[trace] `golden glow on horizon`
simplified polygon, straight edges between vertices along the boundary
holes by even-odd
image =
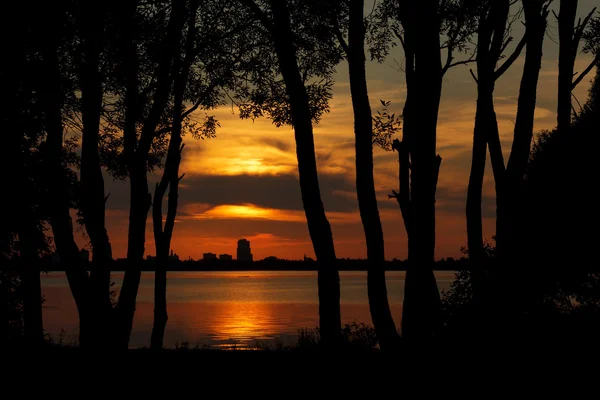
[[[301,222],[305,221],[304,212],[295,210],[284,210],[259,207],[252,204],[245,204],[243,205],[221,205],[211,208],[199,213],[193,214],[192,219],[256,219],[295,222]]]
[[[262,220],[293,222],[306,222],[305,214],[303,210],[290,210],[267,208],[254,205],[249,203],[241,205],[220,205],[212,207],[206,204],[197,203],[186,205],[184,208],[189,215],[185,217],[181,217],[181,220],[190,219],[196,220],[213,219],[239,219]],[[349,212],[325,212],[331,223],[355,223],[360,221],[358,210]],[[386,209],[379,212],[386,215],[391,213],[396,214],[396,210],[388,210]]]
[[[226,175],[230,176],[239,175],[277,175],[289,173],[296,171],[295,165],[287,164],[263,158],[256,157],[257,153],[253,151],[252,155],[248,154],[248,158],[244,158],[242,154],[234,158],[216,157],[203,157],[190,159],[185,162],[185,170],[195,173],[199,173],[211,175]]]

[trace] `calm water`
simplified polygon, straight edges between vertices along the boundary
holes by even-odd
[[[279,272],[261,271],[257,272],[172,272],[168,274],[167,298],[169,319],[165,334],[165,346],[173,347],[178,342],[188,342],[192,345],[228,346],[232,344],[253,345],[258,341],[265,343],[289,343],[295,340],[298,328],[315,328],[318,324],[317,272]],[[54,336],[63,334],[66,342],[75,342],[78,330],[77,311],[64,274],[56,272],[43,275],[42,280],[44,298],[44,325],[46,332]],[[366,272],[341,272],[341,309],[343,323],[349,323],[356,320],[371,324],[366,287]],[[134,347],[148,346],[153,322],[153,273],[145,271],[142,275],[130,345]],[[387,272],[388,295],[394,319],[399,328],[402,306],[405,272]],[[435,272],[440,290],[448,288],[454,279],[454,272]],[[113,279],[118,292],[124,273],[113,273]]]

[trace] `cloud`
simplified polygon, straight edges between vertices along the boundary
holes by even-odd
[[[293,151],[293,147],[291,143],[287,142],[274,138],[261,138],[257,141],[266,145],[273,147],[283,152],[291,152]]]
[[[182,181],[187,186],[180,189],[180,204],[203,203],[213,206],[222,205],[237,205],[252,204],[258,207],[283,210],[303,210],[302,199],[299,182],[297,176],[292,174],[272,175],[187,175]],[[348,212],[357,208],[356,200],[339,194],[354,191],[354,185],[346,180],[344,176],[338,175],[320,174],[319,180],[322,197],[326,211],[339,212]]]

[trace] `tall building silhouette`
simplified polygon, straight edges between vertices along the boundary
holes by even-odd
[[[251,252],[250,243],[249,241],[244,238],[243,238],[239,240],[238,239],[237,254],[237,260],[240,261],[253,261],[253,256]]]

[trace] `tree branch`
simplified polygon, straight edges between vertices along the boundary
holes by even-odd
[[[269,33],[274,34],[274,27],[273,25],[263,10],[258,6],[254,0],[238,0],[243,4],[247,6],[251,11],[261,22],[264,26],[269,32]]]
[[[573,41],[573,46],[575,52],[581,40],[586,27],[589,21],[593,15],[596,9],[596,7],[594,7],[588,15],[584,18],[583,22],[578,24],[575,30]]]
[[[477,61],[474,57],[474,55],[472,55],[469,59],[460,61],[453,63],[450,64],[447,69],[460,65],[466,65]],[[447,71],[443,71],[444,74]]]
[[[472,69],[469,70],[471,75],[476,83],[478,83],[479,82]]]
[[[349,56],[349,47],[344,38],[341,32],[338,21],[337,22],[336,16],[331,17],[334,28],[335,34],[341,46],[347,57]]]
[[[514,63],[521,53],[527,42],[526,34],[524,35],[513,52],[502,65],[498,68],[494,74],[494,80],[496,80],[502,76],[510,67]]]
[[[576,87],[585,77],[593,68],[596,64],[600,64],[600,53],[598,53],[594,59],[588,66],[575,80],[572,84],[571,90],[574,90]]]

